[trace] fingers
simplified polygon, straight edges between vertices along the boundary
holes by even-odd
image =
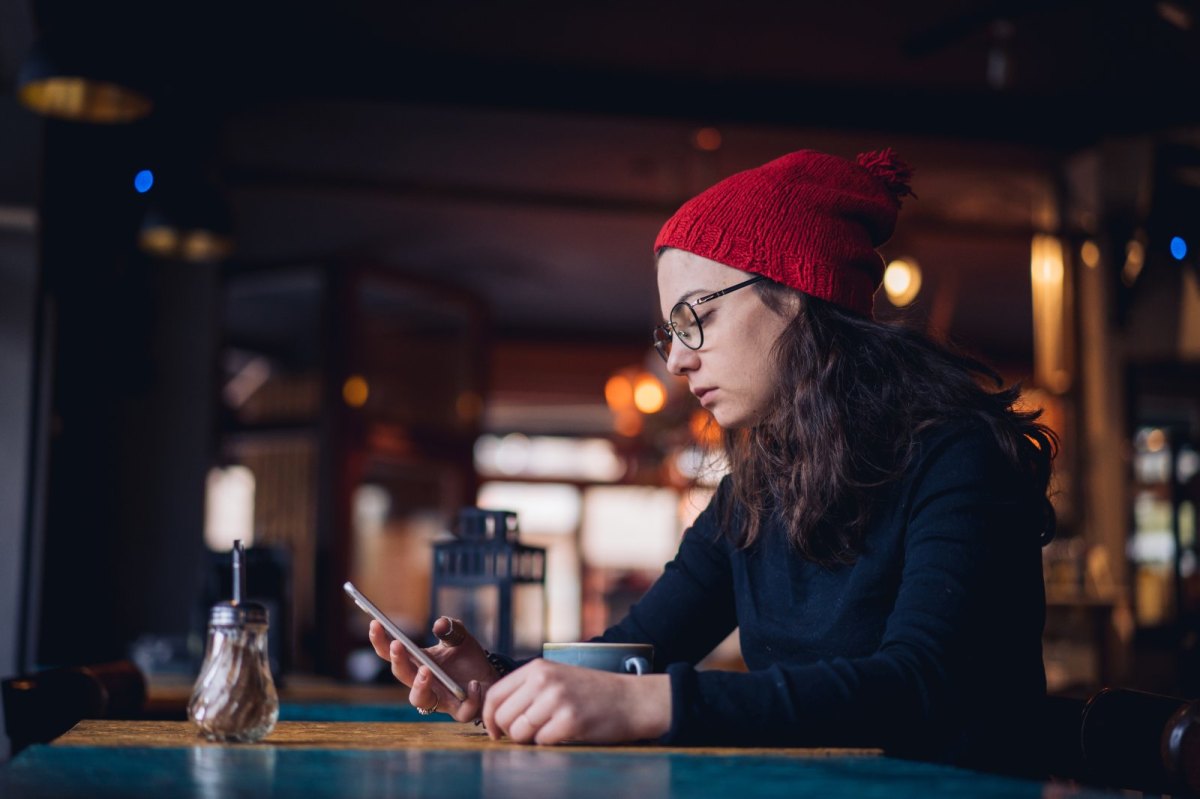
[[[564,709],[559,709],[551,716],[549,720],[540,726],[535,735],[533,742],[539,745],[552,745],[578,739],[578,731],[574,714]]]
[[[505,729],[510,739],[517,743],[556,743],[563,740],[563,735],[557,738],[547,735],[547,731],[562,709],[556,709],[554,705],[544,697],[540,697],[511,720]]]
[[[476,680],[471,680],[467,686],[467,699],[459,704],[457,708],[451,714],[454,719],[461,722],[469,722],[480,718],[483,704],[483,698],[488,687]]]
[[[434,635],[447,647],[455,647],[463,643],[467,637],[467,631],[462,621],[448,617],[442,615],[433,624]]]
[[[369,627],[368,636],[374,650],[379,657],[390,662],[392,672],[396,679],[407,685],[411,685],[416,675],[416,669],[403,645],[398,641],[391,640],[387,633],[377,621],[372,620]]]
[[[527,675],[522,673],[527,669],[535,667],[535,663],[509,675],[490,687],[483,704],[482,719],[490,738],[497,740],[506,732],[506,728],[502,728],[496,717],[498,710],[502,708],[510,697],[523,686],[526,680]],[[510,711],[510,720],[517,714]]]
[[[386,632],[378,621],[370,620],[368,635],[369,640],[377,655],[384,660],[391,660],[389,652],[389,645],[390,639]]]
[[[406,685],[413,685],[419,671],[407,651],[399,641],[391,641],[388,658],[391,663],[391,670],[395,678]]]
[[[541,661],[535,661],[498,682],[488,690],[484,703],[483,720],[491,737],[496,740],[504,733],[515,742],[530,743],[536,740],[539,731],[555,713],[562,700],[562,686],[550,679]]]
[[[409,696],[410,705],[422,710],[444,712],[461,722],[472,721],[480,717],[486,686],[475,680],[470,681],[467,686],[467,697],[461,703],[438,682],[427,667],[422,666],[416,670]]]
[[[450,708],[444,706],[444,702],[434,687],[435,680],[427,667],[417,669],[410,683],[409,703],[418,709],[427,711],[436,710],[450,711]]]
[[[532,741],[538,729],[551,715],[554,704],[551,700],[548,709],[543,712],[535,712],[537,705],[549,699],[546,693],[534,686],[535,680],[529,680],[498,706],[493,715],[494,722],[499,731],[506,733],[514,741],[520,743],[528,743]],[[489,730],[493,726],[489,723]]]
[[[390,662],[392,675],[400,682],[410,687],[410,703],[419,708],[428,709],[436,707],[439,712],[446,712],[459,721],[473,721],[481,717],[485,697],[495,673],[476,640],[472,638],[461,621],[443,616],[434,621],[433,630],[442,643],[425,651],[447,669],[450,662],[456,665],[450,670],[460,685],[466,680],[467,697],[461,702],[442,686],[425,667],[419,665],[399,641],[394,641],[377,621],[370,621],[368,636],[372,646],[378,656]]]
[[[485,722],[494,738],[503,732],[515,743],[555,744],[577,737],[577,710],[571,703],[566,701],[562,684],[553,679],[553,675],[531,672],[514,691],[505,685],[504,697],[494,702],[491,690],[485,702]],[[486,710],[490,705],[490,716]]]

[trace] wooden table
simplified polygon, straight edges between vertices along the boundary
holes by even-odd
[[[418,750],[529,751],[535,748],[503,740],[493,741],[481,727],[470,724],[443,723],[309,722],[280,722],[260,746],[295,749]],[[143,747],[147,748],[230,747],[207,741],[198,735],[195,727],[189,723],[166,721],[123,721],[85,720],[51,744],[60,747]],[[595,746],[571,745],[561,749],[571,752],[698,754],[810,757],[842,756],[869,757],[882,755],[878,749],[841,749],[783,748],[755,749],[703,747],[676,748],[633,745],[621,746]],[[251,749],[251,745],[239,745],[232,748]]]
[[[163,721],[84,721],[51,745],[31,747],[0,769],[0,796],[9,799],[74,796],[99,797],[373,797],[595,797],[640,799],[654,797],[717,797],[731,799],[759,796],[882,797],[901,799],[941,795],[1041,799],[1047,785],[881,756],[876,750],[667,748],[650,746],[585,746],[535,747],[490,740],[482,730],[470,725],[427,723],[281,722],[265,742],[255,745],[218,745],[199,739],[190,723]],[[1054,785],[1054,796],[1100,797],[1112,795]]]

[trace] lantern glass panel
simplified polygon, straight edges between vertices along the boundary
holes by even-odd
[[[479,584],[475,585],[442,585],[438,587],[435,602],[435,607],[438,614],[461,620],[474,637],[487,649],[492,650],[498,646],[499,634],[499,586],[494,584]]]
[[[528,657],[540,654],[544,638],[546,611],[544,586],[540,583],[521,583],[513,585],[513,617],[514,657]]]

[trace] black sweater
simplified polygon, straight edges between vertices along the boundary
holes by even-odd
[[[983,425],[956,423],[926,434],[906,476],[883,491],[866,538],[866,550],[852,566],[822,568],[789,549],[781,519],[774,516],[748,551],[731,546],[721,528],[721,504],[730,501],[728,479],[683,538],[678,554],[643,598],[600,640],[649,642],[655,645],[656,666],[671,675],[672,725],[663,744],[878,746],[893,754],[1011,772],[1034,773],[1040,707],[1046,691],[1041,646],[1045,612],[1036,497],[1032,497]],[[748,672],[696,671],[693,666],[737,626]]]

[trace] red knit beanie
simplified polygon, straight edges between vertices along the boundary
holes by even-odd
[[[889,149],[860,154],[855,162],[811,150],[796,151],[756,168],[734,174],[686,202],[663,226],[653,246],[656,255],[665,248],[677,248],[744,271],[754,272],[867,317],[872,316],[872,298],[882,279],[883,261],[876,249],[892,236],[902,196],[910,195],[911,169]]]

